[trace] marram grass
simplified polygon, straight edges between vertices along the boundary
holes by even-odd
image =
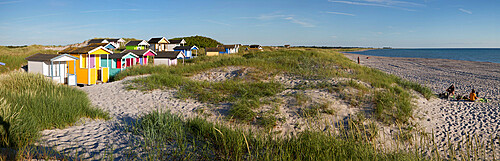
[[[1,136],[0,141],[0,147],[19,147],[26,146],[34,142],[39,136],[39,131],[46,129],[59,128],[63,128],[74,123],[82,117],[95,118],[109,118],[108,114],[100,110],[93,108],[85,92],[69,86],[58,84],[44,77],[43,75],[20,72],[11,72],[11,73],[0,76],[0,130]]]

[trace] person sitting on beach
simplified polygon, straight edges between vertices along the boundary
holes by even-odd
[[[469,100],[473,102],[477,99],[477,97],[474,89],[473,88],[469,96]]]
[[[454,95],[455,88],[453,84],[446,90],[448,93],[448,95]]]

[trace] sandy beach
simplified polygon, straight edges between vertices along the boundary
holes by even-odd
[[[418,107],[415,111],[415,121],[426,131],[434,134],[436,143],[442,151],[446,150],[448,139],[454,144],[460,143],[468,134],[476,136],[486,144],[490,144],[490,137],[500,137],[499,107],[500,103],[500,64],[450,60],[377,57],[371,56],[368,60],[365,55],[345,54],[349,58],[356,61],[359,55],[361,59],[361,65],[369,66],[430,87],[436,93],[442,93],[452,82],[456,87],[456,93],[462,95],[467,94],[473,88],[480,92],[479,96],[491,100],[487,103],[459,101],[434,98],[430,100],[418,97],[414,100]],[[227,105],[214,105],[203,103],[190,99],[182,100],[175,97],[176,90],[172,89],[164,90],[155,90],[146,92],[126,89],[127,81],[137,77],[129,77],[124,80],[80,88],[87,93],[93,105],[110,113],[112,119],[107,121],[83,119],[75,125],[65,129],[43,130],[39,146],[52,148],[54,150],[71,157],[88,160],[107,158],[112,158],[120,160],[134,158],[141,158],[141,149],[142,139],[130,132],[127,126],[134,122],[143,115],[157,110],[162,111],[169,110],[186,118],[198,116],[197,109],[205,109],[213,107],[206,111],[210,113],[209,121],[217,121],[218,117],[225,116],[219,111],[227,111]],[[305,126],[297,126],[297,123],[305,124],[308,120],[299,116],[291,94],[301,92],[312,98],[311,103],[320,103],[326,100],[331,102],[331,107],[338,111],[336,115],[324,115],[323,118],[335,121],[355,114],[359,109],[350,107],[346,102],[341,100],[338,95],[319,90],[307,90],[303,91],[288,89],[275,96],[283,99],[283,104],[279,106],[279,116],[286,118],[286,121],[278,125],[274,130],[292,134],[304,130]],[[196,80],[220,81],[237,77],[243,77],[254,70],[253,68],[231,67],[213,69],[190,77]],[[301,81],[306,81],[280,75],[273,79],[281,83],[286,87],[292,87]],[[393,132],[392,128],[383,127],[381,134],[383,138],[392,138]],[[329,80],[333,83],[341,82],[346,80],[340,78]],[[495,146],[500,147],[498,138]]]
[[[443,93],[451,84],[455,85],[457,95],[468,95],[473,88],[479,92],[479,97],[488,99],[489,103],[438,99],[438,98],[427,101],[418,101],[419,107],[416,111],[421,126],[428,132],[434,132],[435,139],[436,143],[440,145],[441,149],[447,147],[448,138],[451,139],[451,143],[455,145],[463,141],[467,135],[477,136],[482,141],[486,144],[490,144],[492,138],[497,138],[495,142],[496,147],[500,147],[500,64],[494,63],[465,61],[441,59],[409,58],[383,57],[345,53],[344,55],[356,62],[359,55],[361,65],[375,68],[411,81],[417,82],[430,88],[436,93]],[[496,157],[500,153],[500,148],[496,148]]]

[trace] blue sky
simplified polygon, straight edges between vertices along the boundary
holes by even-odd
[[[197,35],[211,37],[223,43],[259,44],[266,45],[285,45],[354,46],[379,47],[385,46],[418,48],[423,47],[500,47],[500,1],[496,0],[302,0],[255,0],[251,1],[233,0],[192,0],[162,1],[99,0],[73,1],[47,0],[0,0],[0,45],[23,45],[27,44],[58,45],[77,43],[95,37],[132,37],[146,40],[152,37],[164,36],[168,38]]]

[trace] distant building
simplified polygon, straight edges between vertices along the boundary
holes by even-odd
[[[193,57],[192,51],[195,50],[196,52],[196,56],[197,54],[198,48],[195,46],[178,46],[173,48],[175,52],[176,51],[182,51],[184,54],[186,59],[189,59]]]
[[[144,40],[138,40],[136,41],[130,41],[125,45],[127,50],[144,50],[149,48],[149,43],[148,43]]]
[[[157,52],[157,54],[154,58],[154,61],[155,65],[163,64],[169,66],[173,65],[177,65],[178,64],[177,61],[178,57],[184,57],[184,53],[181,51],[160,51],[162,52]]]
[[[221,47],[207,47],[206,49],[205,47],[206,55],[207,56],[219,56],[217,55],[222,54],[226,51],[225,48]]]
[[[166,48],[168,48],[168,44],[171,43],[164,37],[161,37],[157,38],[152,38],[147,42],[151,45],[148,47],[154,51],[158,52],[159,51],[170,51]]]
[[[117,47],[111,43],[90,43],[90,44],[86,46],[91,47],[97,47],[101,46],[109,50],[113,50],[117,49]]]
[[[284,45],[284,48],[290,48],[290,45]]]
[[[224,54],[227,54],[238,53],[239,47],[242,45],[237,44],[233,44],[231,45],[219,45],[216,47],[223,47],[225,50]]]
[[[185,46],[183,45],[187,42],[183,39],[179,40],[170,40],[168,45],[167,46],[167,51],[174,51],[174,48],[178,46]]]
[[[262,51],[263,49],[261,45],[250,45],[249,48],[249,50],[253,50]]]

